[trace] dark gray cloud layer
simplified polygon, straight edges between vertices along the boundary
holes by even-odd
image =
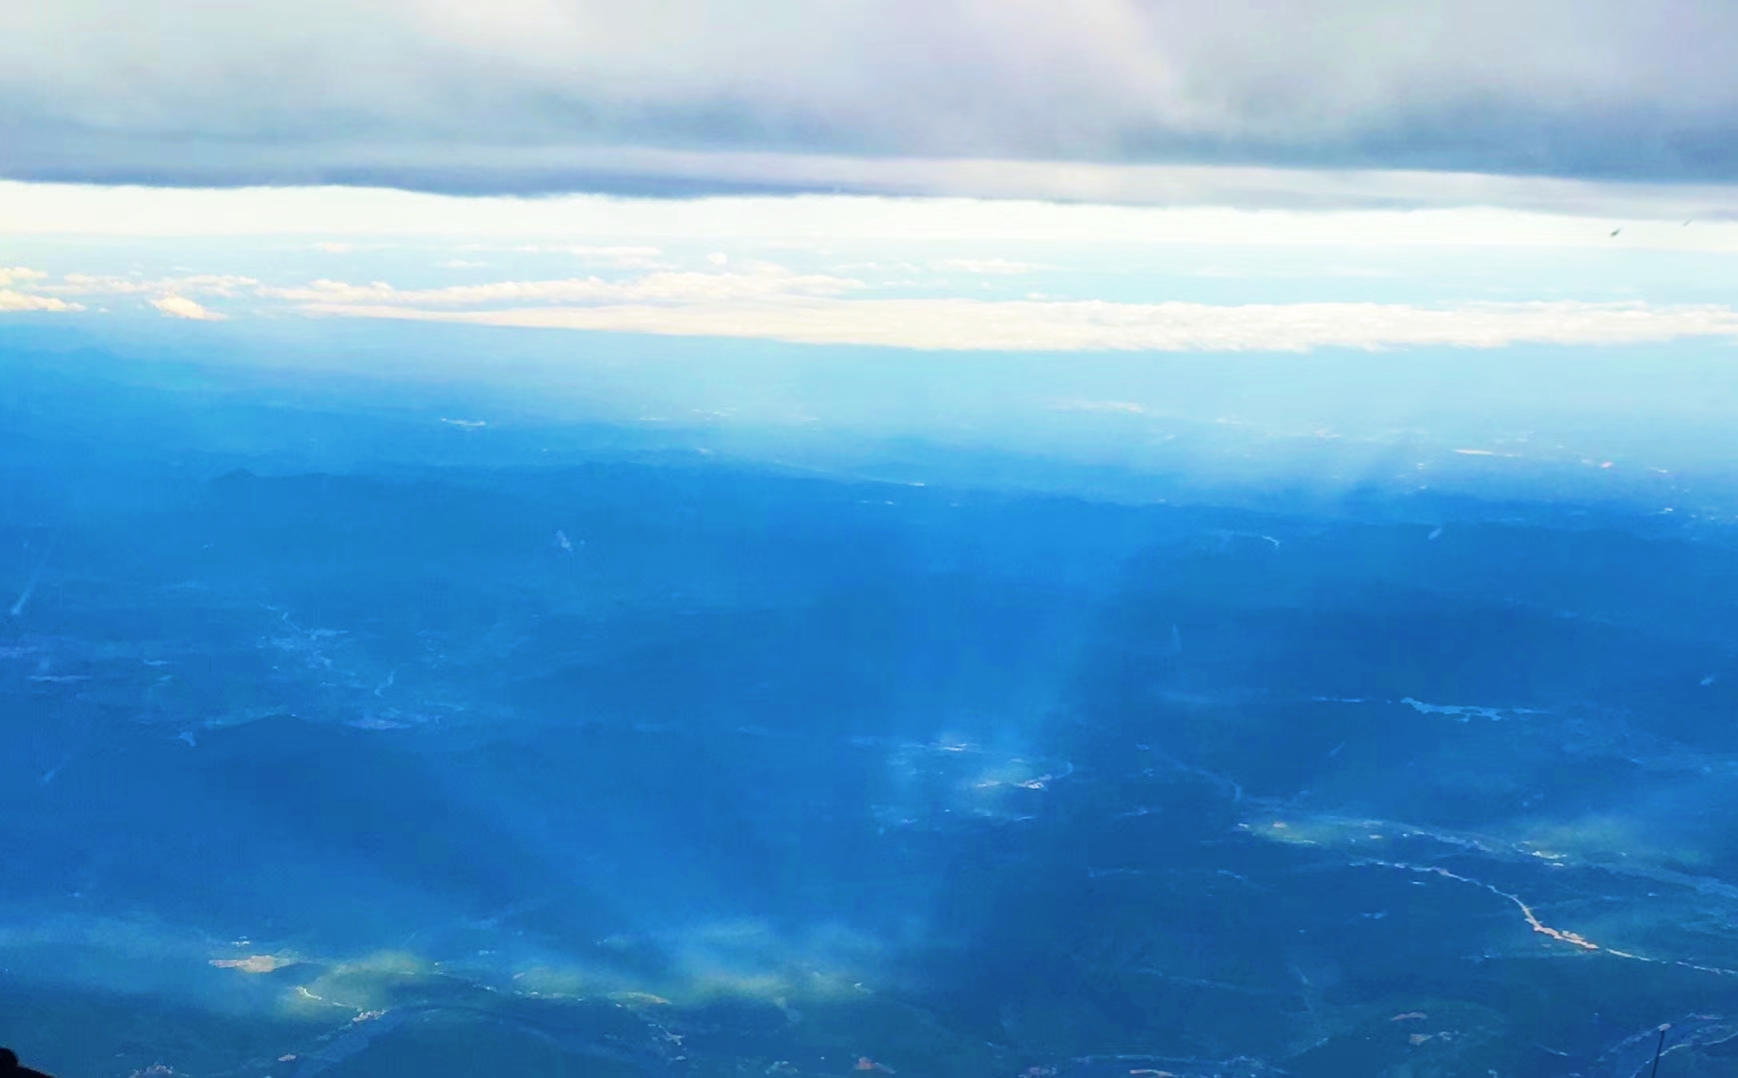
[[[16,178],[181,184],[354,182],[469,192],[583,190],[648,193],[869,187],[846,174],[820,184],[807,171],[634,167],[663,153],[861,158],[964,158],[1107,163],[1183,162],[1328,168],[1395,168],[1658,181],[1738,182],[1738,6],[1727,0],[1526,0],[1522,4],[1474,0],[1070,0],[640,0],[374,0],[245,0],[217,6],[188,0],[60,0],[53,4],[14,4],[0,41],[0,173]]]

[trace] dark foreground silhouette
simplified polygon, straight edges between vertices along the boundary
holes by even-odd
[[[0,1048],[0,1078],[52,1078],[43,1072],[21,1065],[15,1052],[6,1048]]]

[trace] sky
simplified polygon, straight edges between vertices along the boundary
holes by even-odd
[[[1369,3],[969,0],[805,3],[673,0],[625,6],[581,0],[382,0],[359,9],[323,1],[68,0],[20,7],[0,41],[0,325],[68,335],[270,334],[291,323],[316,336],[366,324],[386,340],[413,325],[479,327],[541,341],[630,337],[806,348],[823,358],[864,347],[932,357],[943,366],[966,354],[1052,357],[1366,353],[1401,371],[1420,352],[1528,356],[1530,349],[1619,350],[1656,361],[1726,356],[1737,338],[1738,168],[1738,64],[1729,63],[1738,7],[1712,2]],[[1112,395],[1097,405],[1145,407]]]

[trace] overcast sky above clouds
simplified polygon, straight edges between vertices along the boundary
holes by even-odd
[[[287,321],[406,332],[416,322],[964,352],[1274,352],[1547,346],[1730,349],[1738,340],[1738,62],[1738,4],[1728,0],[1456,2],[1249,0],[370,0],[61,0],[11,4],[0,27],[0,320],[241,332]]]
[[[973,159],[1084,163],[1179,162],[1416,169],[1674,181],[1738,181],[1738,6],[1727,0],[1322,0],[831,0],[493,0],[226,0],[58,0],[10,5],[0,43],[0,171],[13,177],[189,183],[301,183],[328,180],[459,190],[597,189],[632,192],[802,187],[889,189],[887,159]],[[829,171],[804,164],[815,154],[846,163]],[[877,158],[881,171],[851,169],[853,158]],[[974,194],[956,171],[951,194]]]

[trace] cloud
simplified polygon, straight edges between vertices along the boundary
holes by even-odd
[[[219,321],[226,320],[226,316],[209,310],[197,302],[182,296],[172,294],[149,300],[150,304],[166,317],[198,321]]]
[[[0,287],[0,312],[66,312],[82,310],[81,306],[56,298],[22,293]]]
[[[770,339],[795,343],[874,346],[943,351],[1014,351],[1289,352],[1326,348],[1381,349],[1434,346],[1489,349],[1522,343],[1574,345],[1637,344],[1696,337],[1738,340],[1738,311],[1719,305],[1652,306],[1642,303],[1533,302],[1472,304],[1448,307],[1346,302],[1224,305],[1179,302],[1142,304],[1095,301],[985,301],[965,299],[847,299],[812,296],[762,296],[750,302],[699,301],[687,304],[607,303],[589,307],[549,306],[454,310],[388,302],[306,302],[301,309],[315,315],[688,336]]]
[[[825,175],[793,171],[790,161],[820,154],[841,161],[953,160],[1051,162],[1060,176],[1076,164],[1183,162],[1323,168],[1381,168],[1738,182],[1738,9],[1727,0],[1530,0],[1342,0],[1326,7],[1310,0],[1075,0],[666,0],[652,9],[605,0],[378,0],[361,13],[341,0],[259,0],[190,18],[182,0],[60,0],[23,6],[0,43],[0,169],[12,177],[181,184],[353,183],[477,191],[588,190],[671,193],[827,186]],[[640,168],[658,153],[691,155],[686,167]],[[1005,182],[981,169],[953,180],[994,190]],[[844,168],[833,184],[853,188],[866,173]]]
[[[18,291],[8,287],[15,284],[25,285],[45,279],[48,275],[42,271],[23,267],[0,267],[0,312],[65,312],[83,310],[77,303],[69,303],[56,297]]]

